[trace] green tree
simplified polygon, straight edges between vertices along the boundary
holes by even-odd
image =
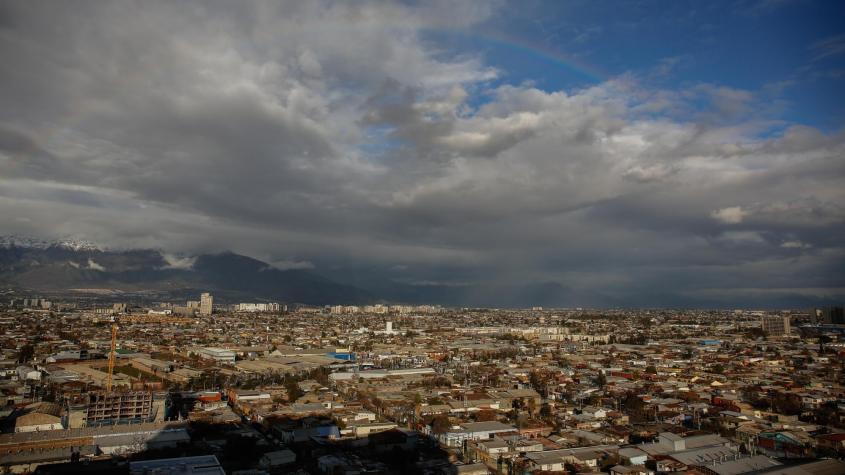
[[[773,399],[772,404],[773,407],[777,412],[788,415],[797,415],[801,413],[802,403],[800,396],[793,394],[778,393]]]
[[[550,405],[547,403],[543,403],[540,408],[539,415],[541,419],[547,420],[551,419],[552,414],[552,410]]]
[[[288,402],[294,402],[305,394],[299,386],[297,381],[293,379],[288,379],[284,385],[287,392]]]
[[[542,374],[538,371],[535,370],[530,372],[529,377],[529,383],[532,389],[542,394],[545,390],[545,381]]]
[[[605,372],[599,372],[596,382],[599,387],[603,388],[605,387],[607,383],[607,379],[605,374],[603,373]]]
[[[818,339],[819,345],[819,352],[820,354],[824,354],[826,350],[825,345],[826,343],[830,343],[832,340],[829,336],[825,335],[820,335]]]
[[[18,363],[25,363],[29,361],[34,357],[35,352],[34,345],[27,343],[21,347],[18,353]]]
[[[446,432],[451,426],[451,424],[448,417],[444,415],[436,415],[432,421],[432,431],[437,434],[441,434]]]
[[[485,409],[476,413],[476,421],[480,422],[493,421],[497,421],[497,415],[495,411],[487,409]]]

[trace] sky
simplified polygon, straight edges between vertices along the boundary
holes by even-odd
[[[431,295],[460,293],[475,304],[591,306],[791,306],[845,301],[845,3],[819,0],[661,1],[262,2],[192,1],[173,2],[1,2],[0,9],[0,216],[4,233],[49,238],[75,237],[115,248],[157,248],[184,255],[231,250],[264,260],[281,269],[306,269],[371,289],[399,285]]]

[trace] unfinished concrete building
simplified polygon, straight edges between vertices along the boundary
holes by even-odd
[[[69,404],[68,411],[68,428],[74,428],[127,423],[158,422],[163,421],[165,417],[165,405],[166,395],[144,391],[133,391],[131,392],[93,392],[86,395],[80,400]]]

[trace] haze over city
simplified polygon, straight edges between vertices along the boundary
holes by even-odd
[[[746,1],[728,2],[43,2],[5,1],[0,8],[0,209],[4,233],[28,238],[85,240],[107,249],[159,249],[186,267],[195,255],[231,251],[252,257],[280,270],[303,269],[395,302],[412,294],[435,303],[510,306],[785,307],[840,303],[844,295],[843,156],[843,6],[837,1]]]

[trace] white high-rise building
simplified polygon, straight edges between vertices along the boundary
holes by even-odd
[[[779,336],[789,336],[791,333],[790,318],[788,315],[765,315],[761,317],[761,327],[764,333],[768,336],[778,337]]]
[[[200,300],[199,313],[202,315],[211,315],[213,307],[213,296],[209,293],[202,293]]]
[[[278,303],[269,302],[271,303],[240,303],[233,306],[235,311],[244,312],[279,312],[282,306]]]

